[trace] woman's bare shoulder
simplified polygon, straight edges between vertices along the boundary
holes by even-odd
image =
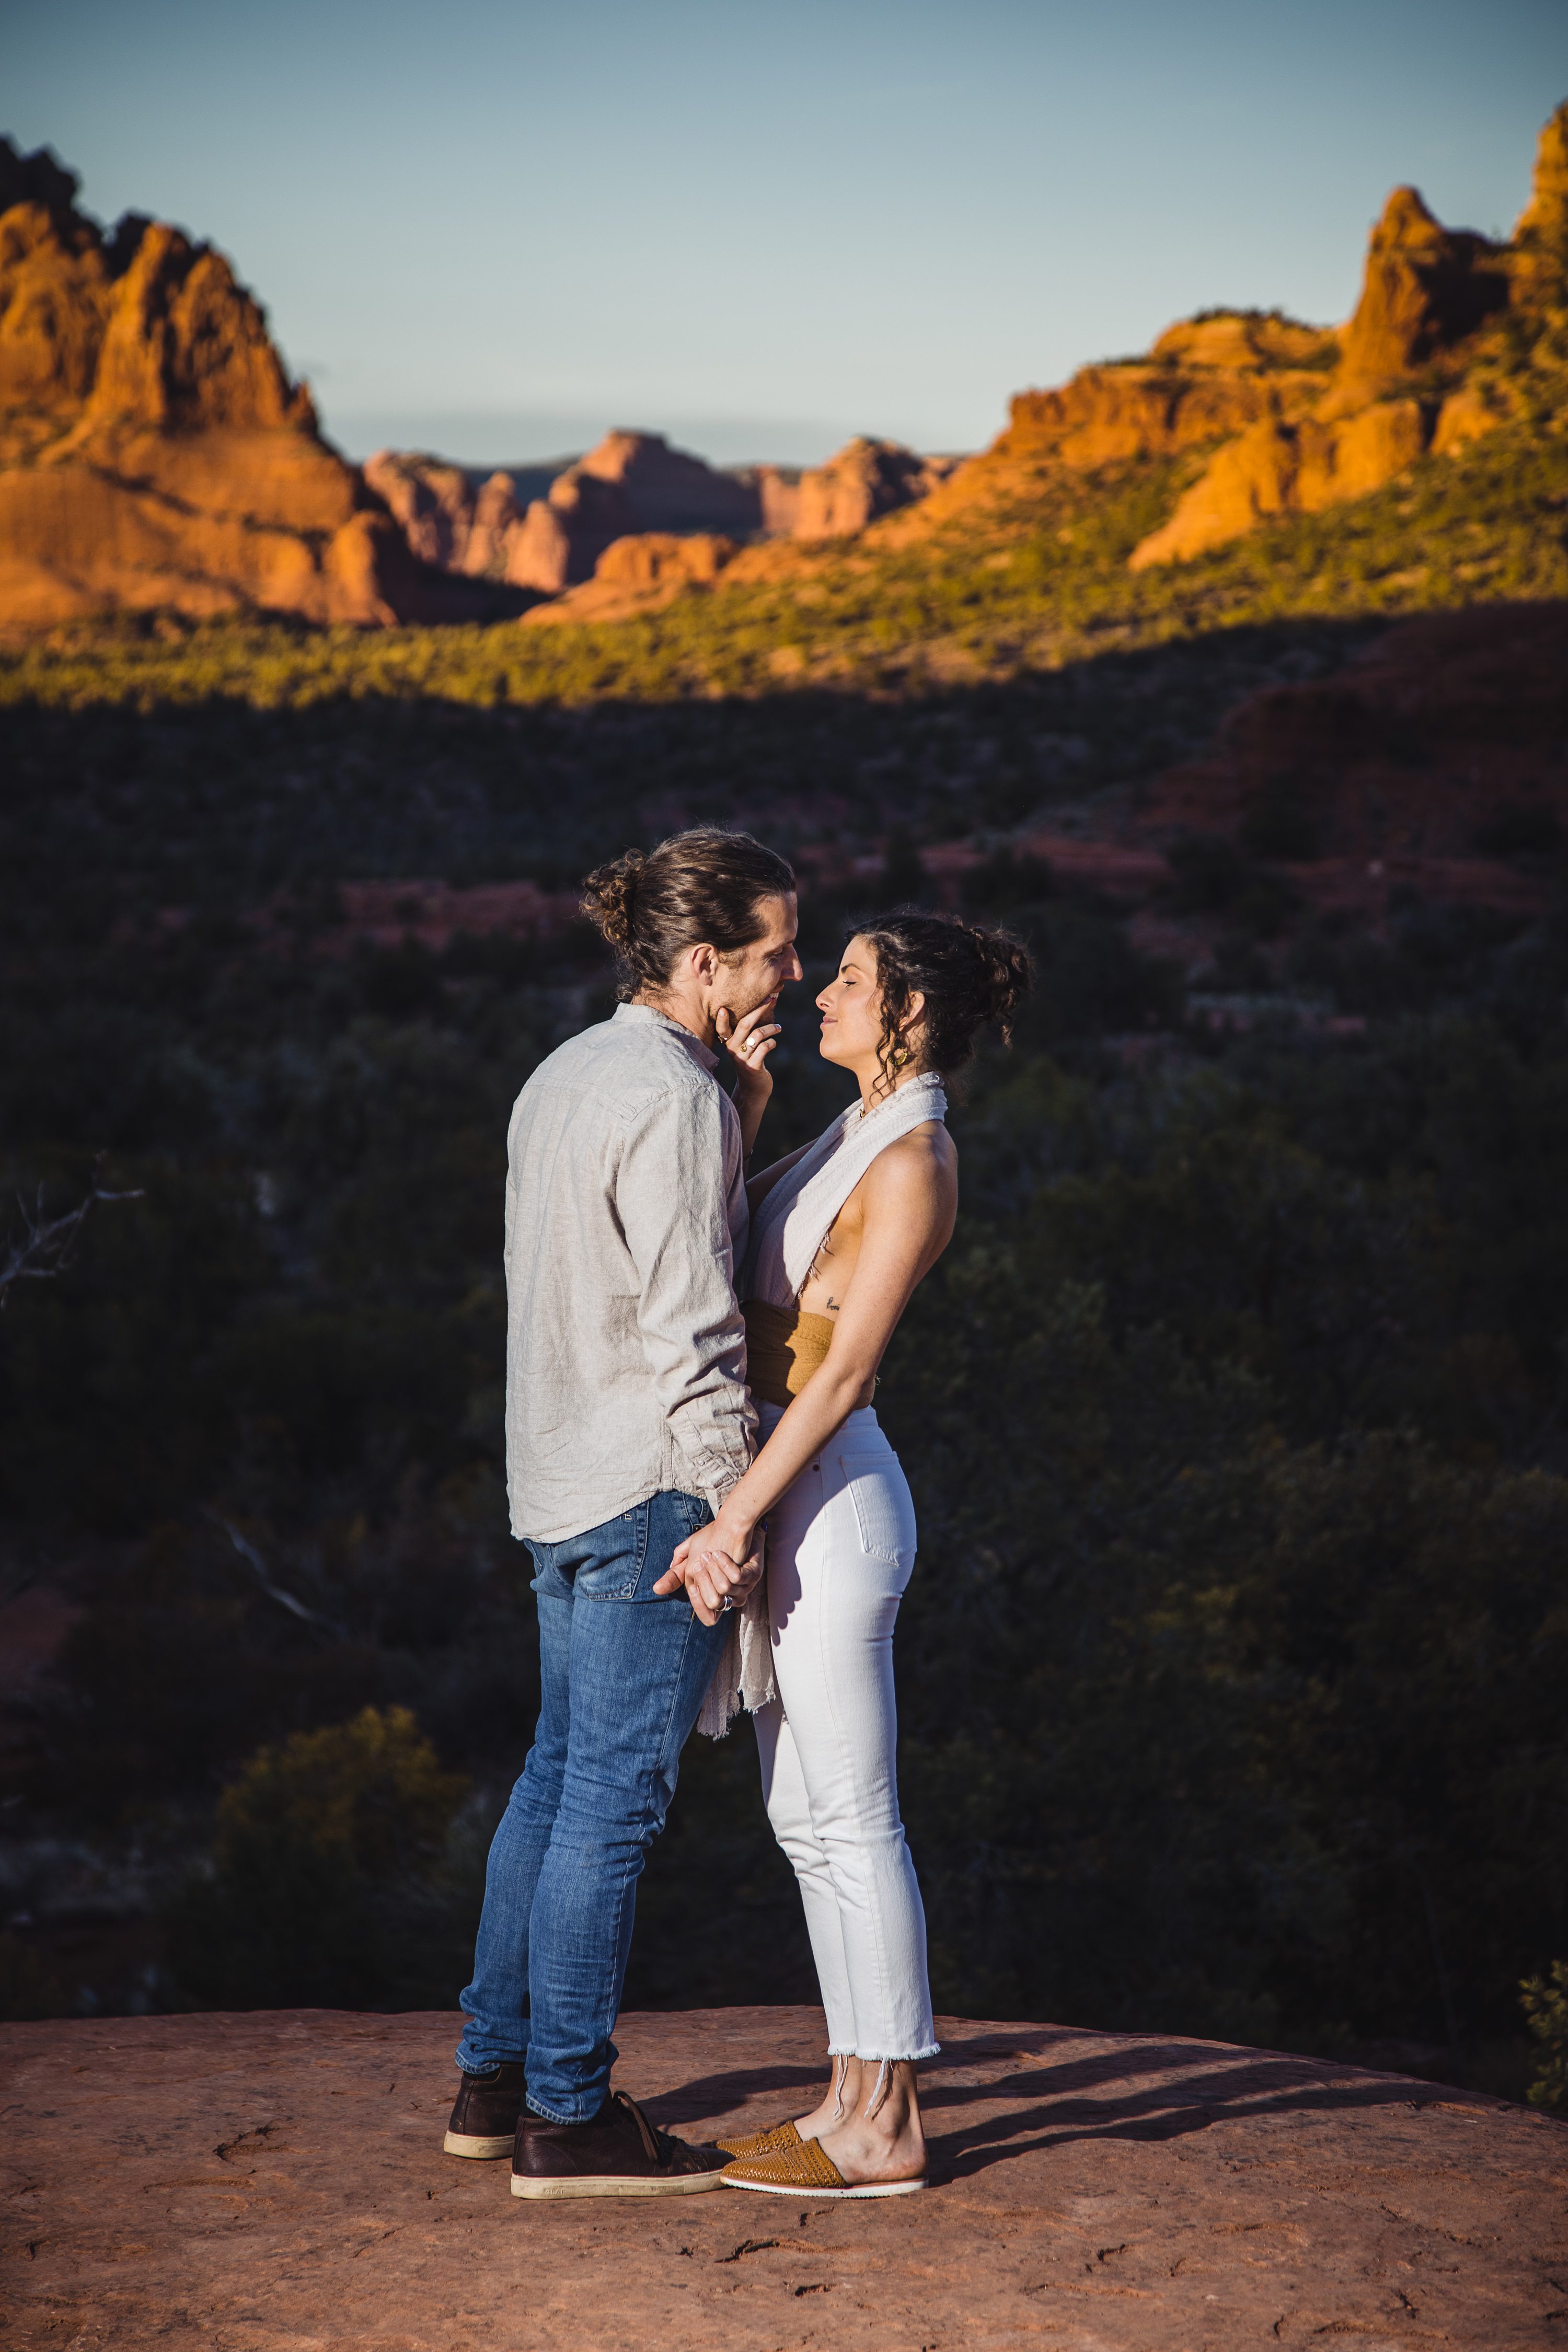
[[[905,1170],[957,1169],[957,1150],[951,1135],[942,1120],[933,1119],[921,1124],[885,1148],[873,1167],[888,1161]]]
[[[921,1196],[942,1207],[956,1198],[958,1156],[952,1138],[942,1121],[932,1120],[921,1125],[881,1150],[861,1182],[868,1199],[897,1199],[906,1204]]]

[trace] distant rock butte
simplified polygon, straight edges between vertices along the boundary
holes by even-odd
[[[816,541],[858,533],[876,518],[921,500],[955,468],[958,459],[923,457],[896,442],[857,436],[825,465],[791,478],[775,467],[722,471],[674,446],[659,433],[615,430],[584,457],[557,470],[542,496],[520,502],[512,477],[500,472],[482,482],[460,467],[416,453],[382,451],[366,462],[365,476],[401,522],[411,550],[422,562],[570,600],[560,617],[611,617],[631,593],[668,592],[686,579],[709,580],[716,568],[710,554],[678,560],[668,543],[674,539],[720,538],[739,543],[760,537]],[[616,553],[609,574],[602,572],[606,557],[637,537],[648,539],[647,578],[633,583],[626,553]]]
[[[613,543],[637,534],[754,533],[765,524],[761,475],[723,472],[675,447],[661,434],[615,430],[585,457],[548,468],[531,468],[533,495],[523,495],[516,475],[500,470],[487,478],[426,455],[384,450],[366,462],[365,476],[401,522],[411,549],[424,562],[552,595],[590,582],[599,560]]]
[[[128,214],[108,236],[75,206],[78,180],[45,151],[25,157],[0,140],[0,624],[43,625],[108,609],[171,608],[197,616],[242,606],[297,613],[313,620],[385,624],[417,613],[426,593],[397,526],[358,474],[321,440],[307,387],[291,383],[268,333],[264,313],[221,254],[173,227]]]
[[[824,467],[804,472],[799,482],[790,529],[795,539],[812,541],[858,532],[881,515],[904,508],[924,498],[956,468],[957,459],[922,457],[897,442],[862,436],[853,439]]]
[[[741,551],[737,541],[715,533],[646,532],[624,536],[611,542],[598,559],[593,576],[552,600],[535,606],[522,617],[525,625],[535,626],[628,618],[638,613],[662,609],[688,586],[711,584]]]

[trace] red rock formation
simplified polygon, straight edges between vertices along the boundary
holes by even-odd
[[[640,518],[620,483],[584,470],[584,460],[552,483],[547,499],[531,502],[508,549],[508,576],[517,584],[552,593],[590,578],[599,557],[614,540],[637,530]]]
[[[1568,272],[1568,103],[1566,100],[1547,121],[1540,136],[1531,200],[1516,225],[1510,258],[1516,286],[1526,300],[1542,292],[1560,292]]]
[[[506,577],[510,550],[514,534],[522,522],[524,510],[518,499],[516,480],[510,474],[498,470],[482,484],[474,500],[471,524],[460,568],[470,576]]]
[[[1295,424],[1261,422],[1222,448],[1181,499],[1169,521],[1141,542],[1130,561],[1133,570],[1189,557],[1238,537],[1264,520],[1289,510],[1310,512],[1363,495],[1390,480],[1422,454],[1427,443],[1428,421],[1416,400],[1375,402],[1335,425],[1310,417]],[[1466,436],[1459,419],[1448,447]]]
[[[1308,414],[1322,394],[1325,380],[1322,372],[1277,364],[1256,356],[1238,367],[1195,357],[1181,350],[1179,327],[1160,341],[1172,347],[1160,365],[1150,362],[1086,368],[1058,391],[1021,393],[1011,403],[1009,427],[994,448],[1002,461],[1053,458],[1077,468],[1175,453],[1263,422],[1289,421]]]
[[[425,454],[380,450],[367,459],[363,469],[366,480],[389,509],[402,529],[410,550],[418,561],[443,570],[462,569],[473,520],[474,500],[471,481],[463,468]]]
[[[591,578],[601,555],[616,540],[636,533],[713,531],[751,535],[763,523],[761,477],[722,473],[654,434],[614,431],[585,457],[555,471],[543,496],[522,500],[514,475],[498,471],[479,488],[466,471],[419,453],[380,452],[367,463],[366,477],[395,513],[416,556],[444,568],[554,594]]]
[[[1362,298],[1343,333],[1257,311],[1215,312],[1167,329],[1143,361],[1085,367],[1064,386],[1016,394],[1005,433],[890,530],[920,534],[1026,489],[1042,469],[1062,466],[1082,470],[1221,446],[1166,524],[1134,551],[1133,567],[1183,559],[1233,539],[1271,517],[1361,496],[1393,478],[1426,450],[1456,451],[1498,425],[1508,404],[1489,378],[1508,369],[1497,348],[1501,319],[1532,305],[1547,320],[1564,306],[1568,278],[1568,103],[1542,131],[1533,197],[1508,247],[1437,224],[1413,190],[1395,190],[1373,234]]]
[[[1342,338],[1338,370],[1310,410],[1258,421],[1216,453],[1204,475],[1187,489],[1169,520],[1133,551],[1131,568],[1186,559],[1236,538],[1271,515],[1317,509],[1380,488],[1429,448],[1439,454],[1460,449],[1504,420],[1500,399],[1485,382],[1467,381],[1468,366],[1498,358],[1488,331],[1510,307],[1522,314],[1562,297],[1568,281],[1568,108],[1560,107],[1542,132],[1532,196],[1509,247],[1439,224],[1413,187],[1395,188],[1371,236],[1362,295]]]
[[[1175,454],[1259,426],[1289,426],[1309,415],[1322,396],[1338,349],[1333,333],[1272,313],[1223,311],[1175,324],[1159,338],[1147,360],[1087,367],[1059,389],[1026,391],[1013,397],[1008,425],[988,450],[953,468],[903,526],[920,533],[1026,487],[1043,467],[1066,466],[1077,470]]]
[[[915,503],[925,497],[953,470],[955,460],[922,457],[901,444],[858,436],[823,467],[802,473],[794,504],[792,536],[805,541],[857,533],[881,515]]]
[[[1464,341],[1509,299],[1509,279],[1502,248],[1470,232],[1447,230],[1431,213],[1415,188],[1395,188],[1371,235],[1362,296],[1344,334],[1341,369],[1324,414],[1347,414],[1400,383],[1430,359]]]
[[[720,530],[737,535],[747,535],[761,527],[761,501],[755,483],[715,469],[699,458],[671,446],[660,434],[614,430],[573,469],[584,480],[591,478],[619,488],[636,515],[638,529],[647,531]]]
[[[94,611],[165,606],[199,615],[243,605],[296,612],[316,620],[388,623],[419,607],[422,590],[400,533],[356,474],[320,438],[307,387],[290,384],[267,331],[264,313],[219,253],[171,227],[128,215],[109,237],[75,207],[76,179],[45,152],[24,158],[0,141],[0,625],[40,625]]]
[[[521,616],[527,625],[550,625],[575,622],[620,620],[637,613],[660,610],[687,586],[710,584],[740,552],[737,541],[714,534],[644,533],[619,538],[599,555],[592,578]]]
[[[769,536],[790,536],[794,533],[799,511],[801,474],[794,471],[787,473],[777,467],[766,466],[759,469],[757,478],[761,509],[762,530]]]

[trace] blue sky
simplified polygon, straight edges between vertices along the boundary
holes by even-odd
[[[450,0],[441,8],[277,0],[266,10],[186,0],[57,0],[24,13],[14,2],[0,27],[0,125],[26,147],[47,142],[84,175],[83,203],[107,219],[135,206],[216,241],[265,302],[291,365],[311,377],[328,427],[356,456],[386,440],[501,461],[584,447],[612,423],[657,427],[719,459],[815,460],[855,431],[882,432],[934,450],[980,446],[1002,425],[1011,391],[1061,380],[1086,360],[1141,349],[1171,319],[1212,302],[1280,304],[1314,320],[1342,318],[1354,301],[1367,228],[1392,184],[1411,180],[1451,223],[1505,230],[1524,202],[1538,126],[1568,90],[1568,10],[1560,0],[1313,0],[1099,1],[940,0]]]

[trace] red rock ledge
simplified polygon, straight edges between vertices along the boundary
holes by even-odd
[[[765,2352],[808,2345],[927,2352],[1036,2340],[1080,2352],[1198,2352],[1353,2337],[1361,2352],[1400,2347],[1541,2347],[1568,2337],[1568,2128],[1530,2111],[1407,2080],[1203,2042],[946,2019],[926,2083],[937,2186],[924,2198],[834,2208],[721,2191],[676,2203],[529,2205],[510,2198],[506,2165],[457,2162],[440,2154],[457,2018],[281,2012],[2,2027],[5,2345],[86,2352],[204,2345],[209,2352],[645,2352],[650,2346]],[[762,2125],[797,2105],[821,2069],[822,2019],[810,2009],[736,2009],[624,2018],[619,2082],[693,2137],[726,2124]]]

